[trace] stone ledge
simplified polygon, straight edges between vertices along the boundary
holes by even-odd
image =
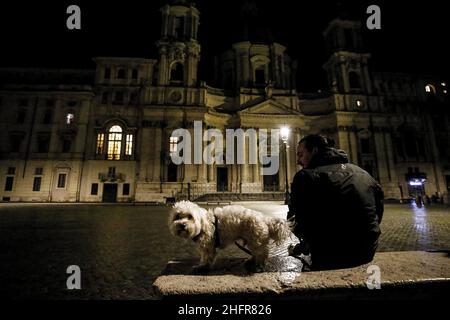
[[[409,251],[410,252],[378,252],[371,263],[354,268],[300,273],[292,257],[283,257],[287,259],[278,272],[269,271],[260,273],[248,274],[243,268],[243,259],[220,259],[214,271],[206,275],[195,275],[190,273],[190,269],[196,261],[175,261],[169,262],[165,271],[154,283],[155,290],[161,299],[203,299],[207,298],[222,299],[370,299],[416,299],[442,297],[450,291],[450,257],[449,253]],[[381,273],[381,290],[368,290],[366,283],[370,275],[366,269],[371,265],[379,266]]]

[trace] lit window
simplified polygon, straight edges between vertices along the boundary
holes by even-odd
[[[103,154],[104,150],[104,134],[102,133],[98,134],[97,133],[97,137],[96,154],[98,155]]]
[[[133,135],[129,134],[127,135],[126,136],[126,141],[125,154],[130,156],[132,155],[133,143]]]
[[[427,92],[431,92],[431,87],[428,85],[425,86],[425,91]]]
[[[66,124],[73,124],[74,120],[74,114],[70,113],[69,112],[66,116]]]
[[[176,153],[177,151],[178,137],[170,137],[170,153]]]
[[[122,137],[122,128],[117,125],[112,127],[109,131],[108,140],[108,160],[120,160],[121,147]]]

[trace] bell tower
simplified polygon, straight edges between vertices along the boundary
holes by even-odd
[[[361,34],[361,22],[341,18],[337,18],[331,22],[323,34],[324,35],[329,58],[324,67],[327,72],[330,87],[333,93],[343,93],[369,94],[373,91],[368,67],[369,53],[364,53]]]
[[[193,87],[197,86],[198,82],[197,78],[198,64],[200,60],[200,46],[197,40],[199,21],[199,12],[192,3],[188,4],[187,0],[171,0],[165,6],[160,9],[162,16],[161,37],[157,44],[159,55],[157,86],[176,86]]]

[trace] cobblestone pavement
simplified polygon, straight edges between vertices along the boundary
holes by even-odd
[[[0,204],[0,296],[6,298],[71,299],[150,299],[154,297],[151,285],[169,260],[196,257],[192,243],[173,238],[169,233],[166,225],[169,208],[164,206],[92,205],[46,205],[24,204]],[[439,206],[420,208],[409,205],[386,205],[379,251],[423,250],[450,249],[450,208]],[[285,216],[287,207],[276,203],[242,203],[246,206],[274,216]],[[69,265],[78,265],[81,270],[81,290],[67,290],[66,283],[68,276],[66,270]],[[245,253],[235,247],[231,247],[220,254],[225,256],[248,257]]]

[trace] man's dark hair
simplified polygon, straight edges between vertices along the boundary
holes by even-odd
[[[326,148],[330,146],[326,137],[320,135],[314,134],[313,134],[303,137],[298,144],[303,143],[306,149],[310,152],[312,152],[315,147],[317,148],[319,152],[323,152]]]

